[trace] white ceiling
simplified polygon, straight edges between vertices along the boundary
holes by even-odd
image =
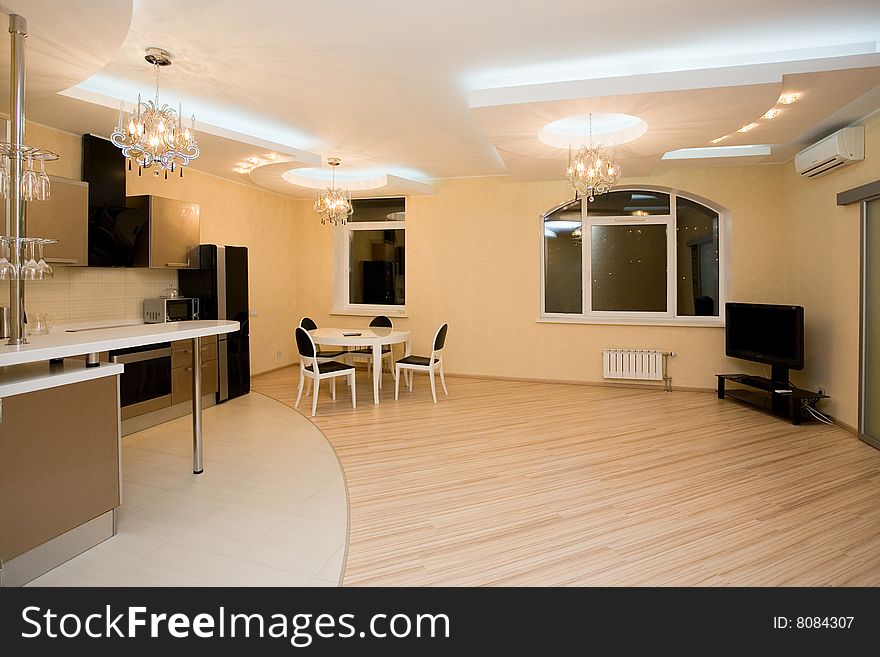
[[[542,145],[535,133],[546,122],[590,111],[627,112],[648,122],[647,133],[620,151],[626,173],[684,165],[659,159],[663,151],[699,146],[758,118],[783,90],[804,90],[803,99],[770,124],[718,144],[773,144],[773,153],[756,161],[783,161],[816,136],[880,108],[877,43],[880,39],[880,5],[874,0],[794,0],[694,3],[690,0],[621,0],[599,6],[578,0],[530,1],[488,0],[427,3],[398,0],[348,1],[254,0],[245,4],[230,0],[70,0],[0,0],[1,9],[21,13],[29,19],[29,119],[78,133],[108,134],[116,121],[118,98],[152,93],[154,72],[143,60],[143,49],[154,45],[172,51],[176,64],[162,71],[160,99],[196,113],[202,155],[191,167],[310,198],[313,191],[283,183],[284,166],[245,177],[232,171],[245,157],[279,153],[306,167],[331,155],[342,157],[342,170],[368,169],[388,176],[392,183],[450,177],[510,174],[523,179],[557,178],[566,153]],[[738,165],[751,157],[714,163]]]

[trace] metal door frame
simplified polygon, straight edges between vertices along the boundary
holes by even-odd
[[[867,289],[868,259],[867,236],[868,204],[873,202],[880,203],[880,195],[869,198],[861,199],[860,208],[860,272],[859,367],[858,422],[858,435],[861,440],[874,447],[880,449],[880,436],[869,436],[865,430],[865,420],[866,394],[865,385],[867,374],[867,364],[865,356],[865,350],[867,338]],[[880,230],[880,225],[875,229]]]
[[[860,263],[859,286],[859,376],[857,433],[860,439],[873,447],[880,449],[880,437],[869,437],[864,431],[864,408],[866,364],[864,356],[866,336],[866,304],[867,245],[866,241],[867,223],[867,203],[880,200],[880,179],[837,194],[837,206],[843,206],[855,203],[860,203],[860,234],[859,255]]]

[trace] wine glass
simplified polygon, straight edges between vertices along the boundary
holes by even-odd
[[[3,198],[7,198],[9,194],[9,184],[10,178],[8,166],[8,158],[3,154],[0,158],[0,192]]]
[[[45,168],[45,159],[41,158],[40,160],[41,170],[38,179],[38,194],[37,199],[43,201],[49,200],[51,193],[51,185],[49,177],[46,173]],[[42,249],[42,243],[41,246],[41,251]]]
[[[2,248],[2,252],[0,252],[0,280],[15,279],[15,268],[8,258],[10,244],[8,238],[4,238],[0,238],[0,248]]]
[[[39,186],[39,181],[37,173],[33,168],[33,160],[32,156],[28,156],[27,161],[27,165],[25,169],[22,173],[21,182],[21,192],[24,201],[34,201],[37,197]]]
[[[35,257],[35,240],[27,240],[22,247],[23,257],[25,260],[21,266],[20,274],[20,278],[24,280],[39,280],[40,276],[40,272]],[[29,259],[25,254],[28,249],[30,253]]]
[[[40,239],[36,242],[39,248],[39,261],[37,262],[38,276],[40,278],[54,278],[54,269],[45,261],[43,253],[44,245],[48,243],[52,243],[52,241]]]

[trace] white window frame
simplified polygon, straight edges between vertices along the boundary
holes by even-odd
[[[724,310],[726,301],[731,297],[730,267],[731,263],[731,212],[708,200],[692,194],[674,189],[645,185],[636,185],[616,188],[612,191],[646,191],[670,194],[670,214],[635,217],[630,215],[593,217],[587,216],[587,202],[581,202],[582,260],[582,313],[555,313],[545,312],[546,252],[544,237],[544,221],[547,216],[572,202],[567,201],[539,215],[540,263],[540,295],[539,322],[556,323],[706,326],[715,327],[724,326]],[[664,224],[667,228],[667,307],[665,312],[611,311],[591,311],[591,251],[592,227],[599,225],[651,225]],[[719,307],[717,316],[680,316],[676,314],[678,305],[676,216],[678,197],[682,197],[707,207],[718,214],[719,264]]]
[[[348,221],[343,225],[337,225],[334,229],[334,300],[333,313],[338,314],[366,316],[382,315],[400,317],[406,317],[406,304],[361,304],[351,303],[349,295],[350,287],[351,264],[350,259],[352,234],[357,231],[376,230],[406,230],[406,220],[401,220],[374,222],[360,222]],[[404,298],[409,300],[408,277],[405,271]]]

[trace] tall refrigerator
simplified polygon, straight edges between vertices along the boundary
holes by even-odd
[[[198,269],[179,270],[179,289],[183,297],[194,297],[200,299],[200,319],[225,319],[238,321],[241,327],[237,332],[218,335],[219,385],[217,395],[218,403],[246,394],[250,391],[249,322],[248,277],[248,253],[246,247],[203,244],[198,247]]]

